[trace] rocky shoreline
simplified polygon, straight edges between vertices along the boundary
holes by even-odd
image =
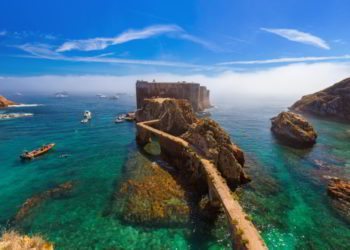
[[[304,96],[298,101],[293,104],[290,108],[290,110],[300,113],[306,113],[322,117],[328,119],[333,119],[345,121],[350,123],[350,78],[347,78],[327,88],[316,93]]]
[[[3,96],[0,95],[0,108],[5,108],[12,105],[16,105],[18,104],[14,102],[10,100],[9,100]]]

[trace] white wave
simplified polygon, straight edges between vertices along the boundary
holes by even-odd
[[[35,114],[29,113],[7,113],[3,114],[0,114],[0,120],[5,120],[17,118],[26,117],[30,117],[34,115]]]
[[[18,104],[14,105],[11,105],[7,106],[10,108],[23,107],[33,107],[42,106],[42,104]]]

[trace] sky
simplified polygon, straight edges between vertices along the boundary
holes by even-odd
[[[0,5],[0,91],[30,90],[53,91],[61,90],[76,91],[133,91],[136,79],[166,81],[200,81],[218,93],[272,94],[292,94],[299,95],[318,90],[344,78],[350,76],[350,33],[347,28],[350,18],[348,11],[350,7],[349,1],[247,0],[238,1],[228,0],[205,1],[201,0],[154,1],[84,0],[67,1],[25,0],[1,0]]]

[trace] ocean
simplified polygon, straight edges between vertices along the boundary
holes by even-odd
[[[135,97],[122,95],[119,100],[101,99],[94,96],[72,96],[60,99],[43,95],[13,97],[18,102],[41,105],[35,106],[9,108],[0,112],[16,112],[33,113],[35,116],[8,120],[0,120],[0,227],[8,228],[17,211],[26,200],[36,194],[44,192],[64,182],[73,181],[75,186],[70,195],[46,200],[31,213],[26,219],[15,225],[16,230],[26,234],[39,234],[54,243],[56,249],[230,249],[229,236],[224,225],[217,223],[202,237],[196,230],[201,226],[175,227],[149,227],[125,223],[116,216],[111,216],[106,213],[118,185],[125,177],[125,165],[130,154],[137,150],[135,143],[135,125],[128,122],[117,124],[113,122],[116,115],[135,110]],[[285,110],[293,101],[289,99],[279,100],[271,98],[257,101],[219,100],[213,101],[216,107],[211,110],[212,116],[231,136],[232,140],[243,149],[248,159],[247,170],[254,180],[238,191],[241,203],[257,226],[270,249],[350,249],[350,227],[333,209],[326,192],[326,176],[337,176],[350,179],[350,125],[308,117],[317,130],[319,135],[317,144],[311,149],[299,150],[282,145],[270,134],[270,118]],[[56,146],[54,150],[39,158],[29,162],[23,162],[18,158],[24,149],[30,150],[50,142],[55,142]],[[94,116],[90,124],[80,124],[84,110],[90,110]]]

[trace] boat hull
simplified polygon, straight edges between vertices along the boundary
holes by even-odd
[[[48,144],[36,150],[31,151],[20,155],[20,158],[24,160],[31,160],[46,153],[52,149],[55,145],[54,143],[50,143],[52,144]]]

